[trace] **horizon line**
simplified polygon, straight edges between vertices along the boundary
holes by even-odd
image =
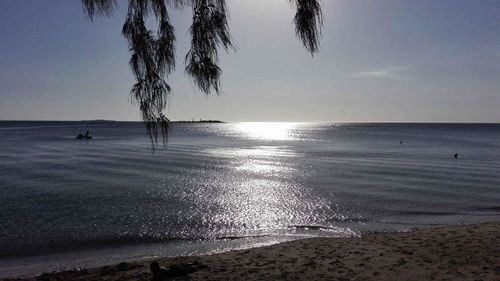
[[[170,122],[175,122],[198,123],[201,121],[212,121],[224,123],[312,123],[335,124],[500,124],[500,121],[495,122],[485,121],[487,122],[469,121],[462,122],[456,121],[227,121],[216,119],[199,119],[194,121],[190,120],[173,120]],[[143,123],[143,121],[137,120],[122,120],[100,119],[78,120],[56,120],[44,119],[40,120],[18,119],[0,119],[0,122],[126,122]]]

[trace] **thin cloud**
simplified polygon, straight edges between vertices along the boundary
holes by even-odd
[[[358,78],[375,78],[390,79],[394,79],[398,77],[393,73],[388,71],[382,70],[375,70],[373,71],[363,71],[355,73],[351,76]]]

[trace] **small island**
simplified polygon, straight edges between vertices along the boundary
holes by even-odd
[[[183,120],[173,121],[170,123],[226,123],[226,122],[218,120],[205,120],[199,119],[201,120]]]

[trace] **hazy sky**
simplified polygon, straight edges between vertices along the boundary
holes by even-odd
[[[441,1],[323,0],[325,22],[321,52],[312,58],[295,37],[292,21],[294,13],[287,0],[228,0],[231,18],[230,28],[239,51],[221,55],[223,96],[205,96],[197,91],[185,73],[183,59],[189,47],[188,29],[192,11],[187,7],[181,12],[170,12],[177,35],[177,71],[167,79],[174,91],[166,115],[172,119],[217,119],[230,121],[375,121],[474,122],[500,122],[500,0]],[[120,8],[113,17],[90,21],[84,16],[80,0],[0,0],[0,119],[29,120],[70,120],[93,119],[139,120],[138,109],[130,103],[129,89],[134,82],[128,66],[129,54],[121,33],[127,1],[119,0]]]

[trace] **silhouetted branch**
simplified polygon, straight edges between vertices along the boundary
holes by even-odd
[[[191,40],[191,48],[186,57],[186,72],[193,78],[195,83],[202,92],[209,94],[213,88],[219,94],[221,69],[218,65],[218,48],[222,46],[226,51],[229,47],[233,47],[229,30],[225,0],[194,0],[193,7],[193,21],[190,28]]]
[[[116,0],[82,0],[84,11],[91,20],[97,15],[98,16],[110,16],[113,10],[117,7],[117,3]]]
[[[304,46],[307,50],[313,54],[319,50],[323,21],[322,9],[320,4],[318,0],[288,0],[296,6],[297,12],[294,19],[294,22],[296,26],[296,33],[298,37],[302,40]]]
[[[203,93],[208,94],[213,90],[218,94],[220,90],[220,78],[222,71],[218,65],[219,61],[218,51],[220,47],[225,49],[234,48],[229,30],[227,9],[225,0],[129,0],[127,17],[122,32],[127,41],[131,53],[130,66],[136,82],[131,91],[132,98],[139,106],[142,118],[154,148],[160,138],[166,143],[168,133],[169,121],[162,113],[167,104],[171,89],[164,79],[175,69],[175,34],[168,15],[167,6],[174,8],[181,8],[188,5],[192,5],[193,21],[190,28],[191,40],[191,47],[185,58],[186,68],[186,73],[193,78],[195,84]],[[323,21],[321,6],[318,0],[287,0],[296,6],[297,12],[294,19],[297,35],[302,41],[306,49],[313,54],[318,51]],[[115,0],[82,0],[84,11],[92,21],[95,16],[109,16],[117,7],[119,2]],[[159,24],[156,34],[146,28],[145,21],[149,15],[153,15]]]
[[[167,103],[167,98],[171,91],[171,89],[164,79],[175,67],[175,53],[174,46],[175,38],[173,26],[170,23],[165,5],[162,1],[154,1],[150,3],[153,5],[141,5],[140,1],[134,1],[129,7],[127,19],[123,27],[122,33],[127,40],[130,50],[132,54],[130,62],[130,66],[137,82],[132,88],[131,93],[134,99],[139,105],[143,121],[146,126],[147,131],[153,144],[157,143],[160,136],[165,143],[167,134],[163,131],[168,129],[162,119],[162,112]],[[146,28],[143,16],[152,10],[159,20],[159,26],[157,34],[157,38]]]

